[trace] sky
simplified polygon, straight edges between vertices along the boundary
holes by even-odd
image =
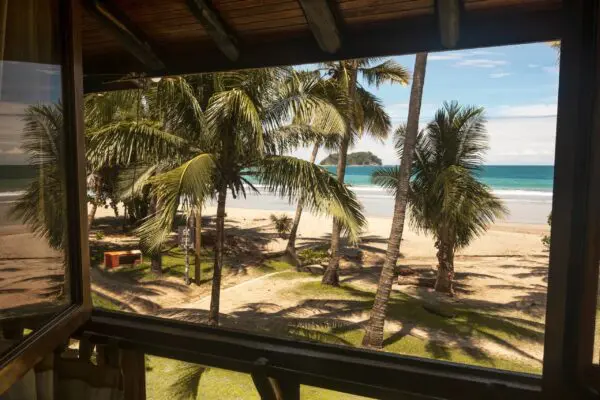
[[[464,105],[474,105],[484,107],[490,144],[485,163],[489,165],[550,165],[554,163],[558,82],[559,75],[556,51],[545,43],[446,52],[430,53],[428,58],[420,121],[423,128],[443,102],[455,100]],[[407,117],[410,86],[385,85],[378,88],[367,87],[381,99],[395,127],[405,122]],[[370,151],[382,159],[384,164],[398,164],[391,135],[385,142],[379,142],[365,135],[350,151]],[[415,56],[392,57],[412,72]],[[299,149],[294,155],[307,159],[310,149]],[[316,161],[323,159],[328,153],[322,150]]]

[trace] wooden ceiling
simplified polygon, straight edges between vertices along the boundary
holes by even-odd
[[[296,63],[364,56],[402,53],[458,47],[471,47],[540,39],[558,35],[558,18],[562,4],[560,0],[171,0],[82,0],[84,10],[82,31],[84,71],[87,82],[109,82],[130,73],[144,73],[150,75],[162,75]],[[515,33],[516,23],[523,25]]]

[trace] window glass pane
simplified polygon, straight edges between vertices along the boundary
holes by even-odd
[[[69,303],[65,273],[67,237],[65,220],[66,210],[64,199],[64,141],[61,105],[61,63],[58,45],[56,3],[44,0],[8,0],[0,4],[0,352],[14,344],[19,338],[37,328],[45,320]]]
[[[430,54],[427,62],[419,121],[418,157],[410,181],[411,194],[401,242],[388,246],[394,213],[394,193],[402,149],[396,146],[408,117],[411,80],[402,85],[419,67],[414,56],[393,57],[376,69],[378,60],[299,66],[289,70],[260,70],[148,81],[144,89],[89,95],[87,121],[89,138],[91,245],[95,306],[214,325],[297,339],[362,348],[367,326],[373,333],[365,343],[389,352],[518,371],[541,373],[547,287],[549,218],[552,200],[558,78],[557,51],[547,42],[515,46]],[[336,178],[339,151],[349,145],[344,178],[348,193]],[[340,241],[332,240],[332,216],[345,223]],[[350,97],[362,107],[349,118],[343,100]],[[386,264],[387,248],[400,249],[401,257]],[[297,230],[294,226],[299,201],[303,206]],[[345,144],[344,136],[331,139],[341,132],[355,135]],[[372,75],[385,70],[380,86]],[[346,86],[353,78],[356,71],[356,91]],[[365,219],[363,225],[356,209],[360,208]],[[213,86],[216,77],[223,86]]]

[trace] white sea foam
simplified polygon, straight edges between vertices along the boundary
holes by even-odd
[[[551,191],[546,191],[524,190],[502,189],[493,189],[494,194],[500,197],[508,196],[523,197],[542,197],[551,198],[553,194]]]
[[[6,192],[0,192],[0,197],[17,197],[22,195],[26,192],[22,191],[8,191]]]

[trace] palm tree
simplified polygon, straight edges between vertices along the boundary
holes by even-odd
[[[289,233],[288,242],[286,248],[286,253],[291,257],[295,264],[297,269],[300,270],[302,266],[302,262],[298,256],[296,252],[296,244],[297,234],[302,213],[304,205],[304,199],[300,198],[298,201],[292,226]],[[315,163],[316,157],[318,153],[321,143],[317,141],[314,143],[313,148],[309,162]]]
[[[189,139],[197,139],[203,122],[203,116],[192,87],[187,80],[181,77],[163,79],[157,84],[141,81],[145,86],[137,90],[107,93],[88,96],[86,103],[86,116],[91,122],[87,124],[88,149],[87,158],[92,170],[118,166],[121,170],[121,186],[120,197],[128,203],[135,204],[137,198],[148,198],[148,213],[157,213],[163,205],[155,196],[148,196],[152,176],[178,165],[192,151],[186,146]],[[154,273],[160,275],[162,271],[161,247],[147,247],[142,240],[141,245],[151,256],[151,268]]]
[[[386,139],[391,127],[391,122],[379,99],[371,93],[359,82],[359,77],[369,85],[379,86],[387,83],[391,84],[396,83],[406,85],[410,78],[408,71],[391,59],[383,61],[379,59],[367,58],[325,63],[322,68],[328,77],[330,100],[336,104],[346,120],[346,125],[339,147],[339,155],[337,167],[337,177],[339,182],[344,183],[347,153],[350,145],[356,142],[361,135],[367,133],[378,139]],[[333,222],[329,264],[322,279],[322,283],[335,286],[339,285],[338,269],[339,265],[340,236],[342,228],[335,218]]]
[[[453,295],[454,257],[456,251],[466,246],[476,237],[484,233],[495,219],[506,215],[507,211],[502,202],[491,192],[490,188],[477,179],[488,145],[483,108],[468,106],[460,106],[457,102],[445,103],[425,129],[417,138],[413,176],[410,188],[410,197],[411,223],[419,230],[433,235],[437,249],[438,271],[435,287],[436,291]],[[377,179],[381,184],[389,187],[390,175],[383,171]],[[398,140],[402,142],[405,131],[400,131]]]
[[[311,120],[318,110],[322,126],[316,131],[340,132],[344,130],[344,122],[336,109],[324,99],[313,94],[313,87],[322,83],[320,79],[303,77],[287,67],[203,75],[187,79],[187,84],[193,89],[194,98],[170,103],[173,110],[166,110],[162,126],[142,126],[136,121],[93,133],[91,142],[95,152],[125,161],[129,151],[140,148],[158,154],[157,148],[163,147],[162,153],[176,155],[180,161],[176,166],[164,169],[147,179],[156,200],[161,206],[138,229],[141,244],[148,249],[158,249],[168,239],[177,210],[181,208],[186,214],[198,209],[207,198],[216,197],[217,205],[213,276],[209,324],[218,325],[220,286],[223,264],[225,210],[228,193],[235,197],[245,195],[246,188],[256,191],[248,176],[272,191],[292,201],[303,199],[305,207],[315,212],[333,216],[355,239],[365,222],[355,195],[324,169],[304,160],[282,155],[297,145],[315,140],[315,129],[311,126],[293,122]],[[150,108],[160,100],[153,95],[148,103]],[[138,154],[145,159],[152,159],[153,155]],[[189,110],[199,107],[200,111]]]
[[[392,287],[395,269],[402,239],[408,198],[409,182],[413,162],[413,158],[417,136],[426,70],[427,53],[418,53],[416,56],[409,104],[408,117],[402,144],[401,161],[400,167],[390,168],[394,179],[392,184],[395,194],[394,214],[384,264],[381,272],[374,304],[362,344],[371,347],[382,348],[384,323],[386,310]]]

